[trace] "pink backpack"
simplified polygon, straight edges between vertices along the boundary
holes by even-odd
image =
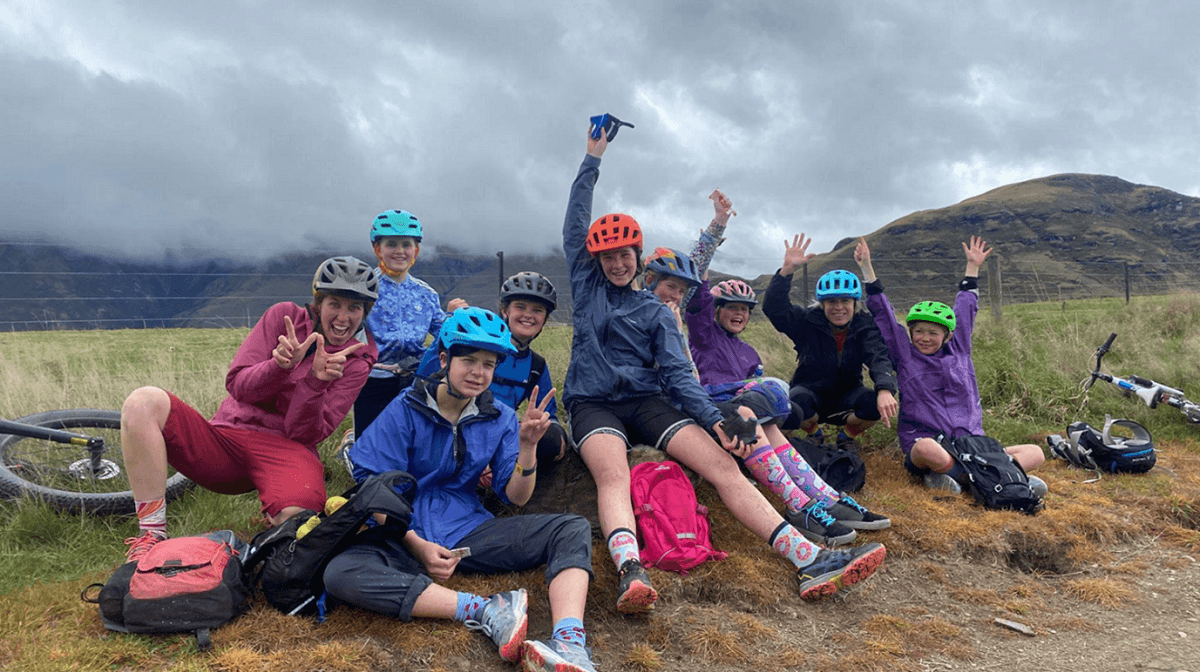
[[[714,549],[711,543],[706,507],[698,504],[692,484],[675,461],[641,463],[631,468],[631,493],[641,547],[640,553],[644,566],[684,573],[710,559],[724,560],[729,554]]]

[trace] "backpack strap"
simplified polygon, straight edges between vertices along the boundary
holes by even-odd
[[[204,627],[206,628],[200,628],[195,631],[195,635],[197,642],[197,647],[200,652],[208,652],[212,650],[211,632],[210,628]]]
[[[530,373],[525,383],[523,397],[532,399],[533,388],[538,386],[543,375],[546,369],[546,360],[537,353],[531,351]],[[536,404],[538,400],[531,400]]]

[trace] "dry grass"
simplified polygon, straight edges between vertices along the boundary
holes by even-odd
[[[1065,581],[1062,586],[1064,591],[1079,600],[1095,603],[1108,608],[1114,608],[1139,600],[1137,592],[1126,581],[1105,577],[1086,577]]]

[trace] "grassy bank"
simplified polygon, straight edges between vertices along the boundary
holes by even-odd
[[[1086,488],[1078,472],[1052,463],[1045,472],[1053,493],[1045,514],[1029,519],[978,511],[962,502],[937,501],[910,485],[899,466],[894,431],[876,426],[865,438],[870,476],[865,498],[891,514],[898,524],[880,536],[897,559],[949,553],[991,562],[1014,553],[1038,572],[1077,567],[1082,558],[1097,558],[1103,571],[1104,547],[1119,541],[1155,536],[1183,549],[1199,545],[1197,495],[1200,490],[1200,427],[1187,425],[1173,408],[1150,410],[1135,400],[1123,399],[1111,386],[1094,388],[1085,403],[1080,389],[1096,348],[1113,330],[1120,334],[1104,366],[1111,373],[1149,376],[1200,399],[1200,296],[1137,297],[1130,306],[1118,299],[1008,306],[1001,320],[982,312],[975,336],[975,361],[985,412],[985,430],[1007,443],[1038,441],[1076,419],[1100,426],[1106,413],[1134,419],[1150,428],[1170,467],[1142,478],[1113,477]],[[453,655],[473,661],[487,656],[482,641],[437,624],[405,625],[386,619],[337,623],[315,636],[309,623],[260,610],[224,630],[217,657],[197,656],[186,639],[108,636],[99,626],[94,608],[78,604],[79,588],[102,579],[122,560],[122,539],[136,531],[131,519],[62,516],[35,502],[0,502],[0,667],[7,669],[261,669],[286,661],[292,669],[369,669],[383,654],[358,639],[365,631],[406,653],[389,653],[419,670],[436,667],[427,656],[432,638]],[[210,415],[222,397],[225,371],[246,329],[0,333],[0,417],[10,418],[53,409],[86,407],[118,409],[127,392],[143,384],[164,387]],[[791,592],[790,582],[744,587],[745,576],[776,570],[777,560],[734,522],[709,490],[699,494],[713,509],[714,539],[736,558],[700,569],[687,581],[663,578],[664,598],[679,604],[697,600],[698,581],[716,581],[737,597],[716,603],[766,609],[781,608],[765,596]],[[261,528],[255,495],[230,497],[194,490],[170,506],[170,524],[175,535],[229,527],[248,537]],[[638,650],[652,663],[667,651],[699,651],[712,646],[713,638],[689,643],[687,627],[660,614],[657,624],[639,631]],[[789,342],[764,323],[754,322],[746,337],[762,354],[769,375],[789,378],[794,360]],[[609,613],[612,573],[600,550],[593,596],[597,642],[627,626]],[[560,385],[569,357],[570,327],[552,325],[537,343]],[[349,485],[343,469],[331,460],[338,433],[322,446],[331,493]],[[655,669],[655,665],[609,659],[613,668]],[[464,584],[479,590],[512,583],[511,578]],[[265,641],[261,632],[294,632],[281,642]],[[539,572],[520,575],[522,586],[540,584]]]

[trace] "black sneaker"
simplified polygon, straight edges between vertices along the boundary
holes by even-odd
[[[839,432],[835,440],[835,444],[837,448],[856,452],[861,448],[855,439],[847,435],[843,432]]]
[[[788,512],[785,517],[788,522],[810,541],[828,546],[835,546],[848,543],[856,537],[856,531],[841,523],[832,516],[822,503],[817,500],[813,500],[797,513]]]
[[[885,516],[871,512],[864,507],[846,493],[839,493],[840,500],[828,508],[828,512],[840,523],[845,526],[857,530],[880,530],[890,527],[891,521]]]
[[[618,571],[618,591],[617,612],[628,614],[644,613],[652,610],[657,599],[657,593],[652,586],[649,576],[639,560],[632,559],[626,561]]]
[[[797,574],[801,599],[808,601],[817,601],[831,596],[840,589],[849,587],[863,581],[874,573],[886,556],[886,549],[881,543],[872,543],[849,549],[822,549],[810,565],[799,570]]]

